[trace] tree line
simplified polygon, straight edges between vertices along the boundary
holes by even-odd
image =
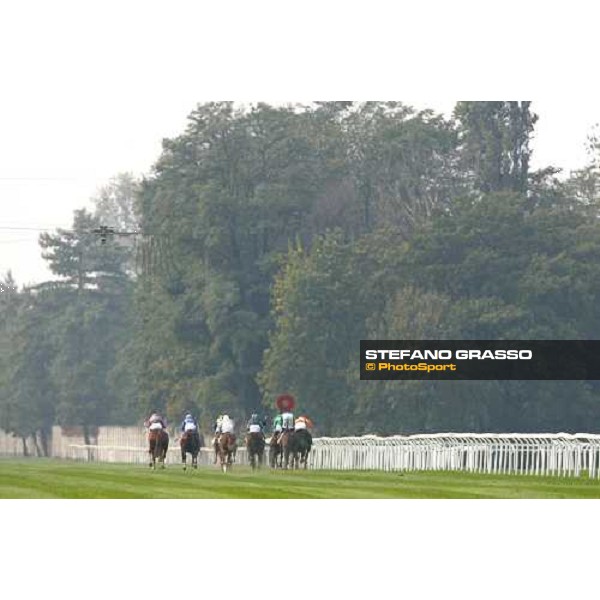
[[[200,104],[189,116],[186,130],[167,141],[150,174],[139,182],[129,175],[116,176],[94,199],[94,211],[76,210],[71,229],[41,234],[39,244],[55,278],[21,290],[9,272],[0,283],[0,427],[22,437],[35,435],[42,449],[52,423],[82,426],[85,435],[101,424],[136,424],[151,408],[163,409],[172,420],[192,409],[206,426],[223,410],[239,420],[271,408],[278,393],[291,392],[322,435],[450,431],[592,431],[600,414],[598,382],[468,382],[360,382],[358,357],[359,339],[599,339],[600,319],[595,311],[600,281],[598,141],[590,138],[590,164],[564,178],[554,165],[532,171],[530,143],[537,118],[527,101],[459,102],[451,118],[395,102],[336,102],[284,106],[238,106],[230,101]]]

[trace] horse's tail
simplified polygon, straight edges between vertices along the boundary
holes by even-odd
[[[303,432],[302,437],[305,447],[306,451],[310,451],[312,446],[312,436],[308,430],[306,429],[302,429],[304,430],[300,430]]]
[[[227,438],[226,446],[229,450],[233,452],[235,450],[236,446],[236,442],[235,438],[233,434],[229,433]]]
[[[201,447],[201,438],[198,432],[188,432],[183,433],[180,439],[180,444],[182,451],[187,451],[193,454],[197,454]]]
[[[192,433],[191,438],[192,445],[194,452],[194,453],[198,453],[201,447],[201,438],[200,433],[196,431]]]
[[[160,450],[165,458],[168,450],[169,442],[170,439],[167,431],[163,429],[164,430],[161,430],[159,438],[160,442]]]

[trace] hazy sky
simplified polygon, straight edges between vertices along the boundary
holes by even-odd
[[[337,67],[333,69],[330,54],[323,55],[319,68],[307,73],[302,62],[316,57],[309,47],[283,59],[277,50],[285,41],[282,33],[272,33],[270,38],[248,32],[243,19],[250,9],[240,4],[236,9],[241,17],[232,24],[228,8],[207,10],[189,2],[152,3],[22,2],[0,9],[0,274],[11,268],[20,285],[48,278],[36,240],[39,232],[6,228],[70,226],[73,210],[88,205],[89,198],[116,173],[128,170],[138,175],[148,171],[159,154],[161,139],[181,133],[187,115],[199,101],[227,98],[243,99],[294,98],[301,102],[313,98],[405,98],[407,102],[449,113],[455,101],[444,98],[494,99],[501,97],[531,98],[540,117],[534,142],[534,166],[553,164],[568,170],[584,165],[586,136],[600,119],[600,93],[574,101],[561,99],[553,90],[543,91],[527,86],[517,89],[495,85],[478,95],[479,73],[457,73],[454,87],[438,85],[441,79],[419,78],[419,67],[399,65],[393,87],[380,87],[381,74],[349,50],[348,60],[355,60],[353,72],[335,56]],[[242,32],[252,43],[241,47],[228,41]],[[353,86],[331,87],[337,77]],[[423,73],[431,73],[431,65],[425,64]]]

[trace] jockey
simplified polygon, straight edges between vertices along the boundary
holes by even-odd
[[[303,416],[300,416],[295,420],[294,429],[296,431],[303,429],[307,429],[308,425],[307,418]]]
[[[218,436],[221,432],[221,428],[223,419],[223,415],[219,415],[216,420],[214,424],[214,428],[215,436]]]
[[[304,431],[311,441],[312,443],[312,436],[310,431],[313,427],[313,423],[310,418],[303,415],[298,417],[295,421],[294,430],[297,431]]]
[[[282,411],[274,417],[272,424],[272,431],[273,431],[270,444],[274,445],[278,445],[279,441],[283,431],[283,424]]]
[[[196,420],[191,413],[187,413],[185,416],[180,428],[182,433],[187,432],[193,432],[198,433],[198,424]]]
[[[227,415],[226,414],[222,416],[221,429],[221,433],[228,433],[233,434],[234,432],[234,423],[232,419]]]
[[[273,433],[277,435],[281,433],[283,428],[283,424],[282,415],[280,412],[273,420]]]
[[[234,429],[234,422],[226,413],[218,418],[215,424],[215,436],[213,441],[214,453],[214,462],[216,465],[218,454],[218,443],[220,435],[223,434],[228,433],[232,435],[235,440]]]
[[[247,431],[251,433],[257,433],[262,432],[266,426],[266,420],[264,419],[261,421],[257,413],[253,413],[247,424]]]
[[[266,426],[266,420],[264,419],[261,421],[257,413],[253,413],[250,419],[247,424],[247,430],[248,434],[259,433],[263,439],[265,438],[264,429]]]
[[[294,430],[294,417],[292,412],[295,406],[295,398],[289,394],[283,394],[277,397],[275,404],[279,412],[273,421],[273,429],[274,431],[271,443],[273,445],[279,445],[282,439],[285,434]]]
[[[215,436],[213,442],[216,450],[218,439],[221,433],[227,433],[234,434],[234,422],[229,416],[225,414],[218,417],[215,423]]]
[[[292,411],[281,412],[282,426],[283,432],[290,431],[294,430],[294,417]]]
[[[162,429],[166,429],[167,425],[166,419],[161,415],[160,411],[156,410],[153,410],[151,415],[145,422],[145,426],[150,430]]]

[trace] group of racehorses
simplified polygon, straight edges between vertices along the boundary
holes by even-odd
[[[167,430],[163,429],[157,429],[155,430],[150,430],[148,434],[150,462],[149,466],[155,470],[157,463],[164,468],[169,444],[169,436]],[[191,454],[192,458],[192,467],[197,469],[197,457],[203,444],[203,438],[198,432],[192,431],[183,432],[179,440],[181,451],[183,469],[186,470],[187,466],[187,453]]]
[[[297,469],[301,466],[305,469],[307,468],[308,458],[312,445],[312,437],[307,429],[299,429],[294,431],[284,431],[278,435],[273,435],[270,442],[269,455],[269,460],[271,468],[281,468],[288,469],[290,465],[290,459],[292,468]]]
[[[272,436],[269,442],[269,463],[272,469],[279,468],[288,469],[291,463],[291,468],[298,469],[301,465],[306,470],[309,456],[312,445],[312,438],[307,429],[301,429],[296,431],[286,431]],[[217,435],[214,442],[215,460],[219,460],[223,473],[231,468],[235,460],[237,445],[235,436],[231,433],[222,433]],[[150,430],[148,436],[149,443],[150,467],[155,470],[157,463],[164,468],[169,442],[168,432],[164,429]],[[197,468],[197,457],[203,445],[203,438],[199,432],[183,432],[179,440],[184,471],[187,467],[187,454],[192,455],[192,468]],[[263,433],[248,433],[245,440],[249,462],[253,470],[263,465],[266,442]]]
[[[272,469],[280,468],[287,469],[291,467],[297,470],[301,465],[306,470],[308,463],[308,458],[312,445],[312,437],[308,430],[301,429],[296,431],[286,431],[273,435],[269,441],[269,463]],[[229,433],[221,433],[216,436],[214,444],[215,454],[215,462],[218,458],[221,467],[224,472],[231,468],[235,460],[237,445],[234,434]],[[245,442],[249,463],[254,470],[262,466],[264,462],[265,449],[267,442],[262,432],[250,432],[246,434]]]

